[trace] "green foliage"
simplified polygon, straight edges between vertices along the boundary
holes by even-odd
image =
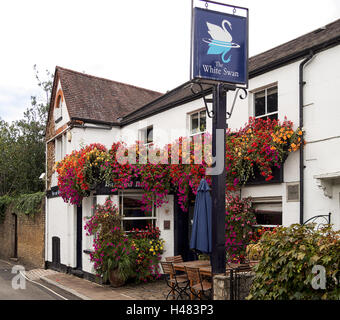
[[[29,194],[22,194],[15,198],[14,198],[12,202],[13,206],[13,211],[18,214],[23,214],[27,215],[32,216],[40,209],[42,202],[45,196],[45,192],[35,192],[37,193]]]
[[[151,236],[147,234],[145,238],[140,238],[133,235],[128,236],[131,240],[132,246],[131,245],[132,251],[131,258],[134,265],[134,277],[136,282],[138,283],[143,281],[146,282],[150,280],[156,279],[160,277],[158,266],[164,246],[164,240],[158,238],[148,238]]]
[[[109,199],[102,205],[98,204],[96,207],[95,214],[89,220],[85,226],[88,235],[94,235],[94,252],[90,254],[91,261],[94,262],[94,267],[97,274],[103,276],[103,280],[106,282],[109,277],[109,272],[113,270],[117,270],[120,278],[125,281],[133,274],[133,267],[132,260],[130,256],[131,249],[127,237],[120,228],[121,222],[118,209]]]
[[[4,223],[3,222],[5,218],[6,210],[11,206],[13,213],[27,215],[32,216],[39,210],[43,200],[45,197],[45,192],[38,192],[30,194],[22,194],[16,197],[11,197],[7,195],[0,197],[0,223]]]
[[[12,198],[7,195],[0,197],[0,223],[4,223],[3,222],[5,218],[6,211],[12,200]]]
[[[0,119],[0,196],[7,194],[13,196],[25,193],[32,193],[44,190],[44,181],[38,178],[45,170],[45,150],[44,135],[52,83],[53,75],[46,71],[46,79],[42,80],[39,77],[39,73],[34,65],[35,74],[39,85],[43,92],[43,97],[31,96],[31,106],[27,108],[21,120],[14,121],[10,123]]]
[[[274,232],[265,232],[259,243],[263,251],[262,257],[259,263],[255,268],[256,273],[248,299],[284,300],[293,299],[313,300],[318,299],[340,299],[340,285],[339,287],[340,273],[339,267],[340,259],[340,231],[333,231],[330,225],[316,231],[314,224],[302,225],[295,224],[289,227],[277,227]],[[312,273],[312,268],[316,265],[320,265],[324,267],[326,271],[326,289],[313,289],[312,284],[312,279],[317,275]]]
[[[108,280],[110,271],[116,270],[120,279],[125,281],[130,278],[134,279],[138,282],[151,280],[160,276],[158,272],[158,265],[161,253],[163,252],[164,241],[159,238],[160,230],[149,225],[146,230],[135,230],[128,235],[123,232],[120,227],[121,223],[118,208],[108,199],[104,205],[97,205],[94,215],[90,218],[85,226],[88,235],[94,235],[94,245],[93,243],[94,252],[90,254],[91,261],[94,262],[94,268],[98,276],[102,276],[104,281]]]

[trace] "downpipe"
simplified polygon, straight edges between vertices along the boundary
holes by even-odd
[[[302,225],[304,222],[304,167],[305,169],[304,162],[304,121],[303,112],[304,100],[303,89],[305,84],[303,71],[305,65],[315,56],[312,50],[309,55],[300,63],[299,68],[299,126],[302,131],[302,145],[300,148],[299,171],[300,189],[299,187],[300,201],[300,224]]]

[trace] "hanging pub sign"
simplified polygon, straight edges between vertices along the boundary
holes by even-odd
[[[246,87],[248,86],[248,18],[241,16],[199,8],[193,8],[192,30],[191,79],[206,79],[221,82],[225,82]]]

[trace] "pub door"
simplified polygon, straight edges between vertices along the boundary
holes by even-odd
[[[177,195],[174,198],[175,203],[174,204],[174,255],[182,255],[184,261],[191,261],[197,259],[195,254],[190,248],[190,242],[192,226],[194,209],[194,201],[190,201],[189,207],[187,212],[183,212],[178,204],[177,199]]]

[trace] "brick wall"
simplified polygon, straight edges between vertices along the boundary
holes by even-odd
[[[47,189],[48,191],[51,187],[52,173],[53,175],[54,170],[53,170],[55,163],[55,141],[53,140],[47,144]]]
[[[14,251],[14,218],[11,213],[7,210],[3,223],[0,223],[0,257],[5,258],[13,257]]]
[[[47,172],[46,176],[47,180],[47,190],[49,190],[51,186],[51,178],[53,173],[53,169],[55,162],[55,142],[53,139],[51,142],[47,143]],[[56,131],[55,133],[54,116],[53,109],[52,107],[50,111],[49,109],[49,120],[46,127],[46,133],[45,138],[46,142],[55,136]]]
[[[37,267],[41,268],[44,267],[45,257],[44,253],[45,233],[45,199],[41,206],[41,210],[32,217],[21,215],[17,215],[17,250],[19,262],[25,265],[26,264],[33,267]],[[3,224],[0,224],[0,257],[6,259],[14,257],[15,219],[9,207],[6,213],[5,219]]]

